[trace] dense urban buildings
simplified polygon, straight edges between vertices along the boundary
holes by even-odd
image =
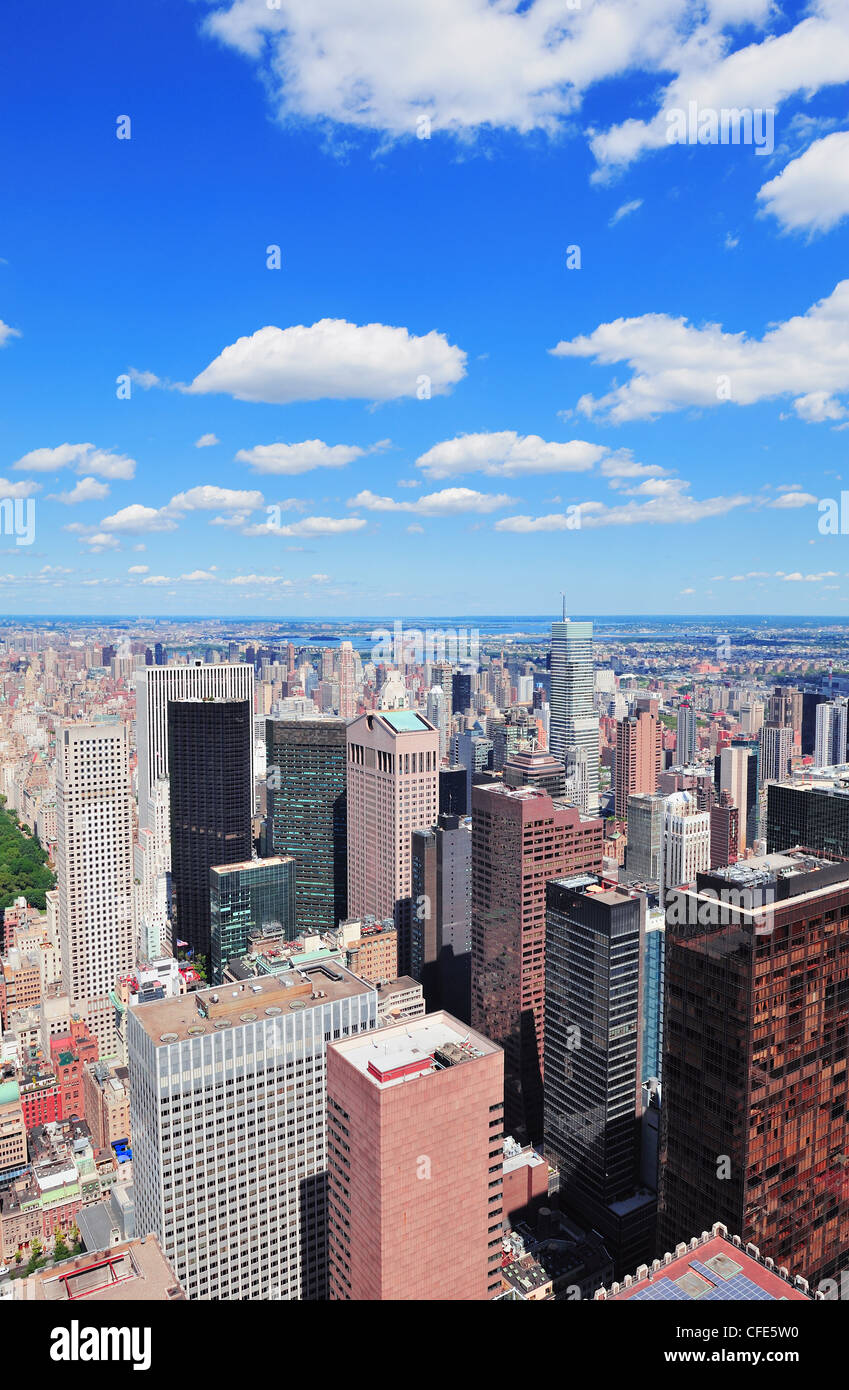
[[[265,859],[210,867],[210,977],[212,982],[220,984],[226,963],[233,957],[246,954],[252,936],[268,937],[272,934],[290,942],[295,935],[295,860],[290,856],[276,856]]]
[[[235,988],[205,990],[130,1010],[128,1036],[134,1162],[139,1223],[155,1234],[189,1299],[322,1299],[327,1297],[326,1040],[374,1028],[377,1020],[377,992],[342,967],[318,965],[278,978],[259,978]]]

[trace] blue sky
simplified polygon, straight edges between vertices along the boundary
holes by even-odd
[[[5,16],[0,244],[0,495],[35,501],[35,543],[0,534],[0,604],[6,613],[434,614],[548,611],[564,588],[576,612],[849,614],[849,536],[820,534],[818,502],[849,488],[849,286],[843,290],[849,221],[849,14],[836,0],[770,10],[765,1],[583,0],[486,7],[484,0],[376,0],[370,8],[339,0],[89,3],[18,8]],[[669,144],[663,121],[692,98],[701,112],[728,106],[774,109],[774,147]],[[280,246],[281,269],[267,268],[268,247]],[[130,116],[130,139],[116,138],[120,116]]]

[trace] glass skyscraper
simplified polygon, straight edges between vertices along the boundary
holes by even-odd
[[[293,857],[274,857],[231,865],[213,866],[210,871],[211,955],[211,982],[220,983],[225,965],[233,957],[245,954],[249,948],[249,935],[254,931],[277,935],[288,941],[295,939],[295,866]]]
[[[295,861],[295,918],[297,930],[323,932],[334,929],[348,916],[347,867],[346,720],[340,718],[305,720],[266,720],[266,737],[269,839],[273,855],[291,855]]]
[[[569,749],[581,749],[586,757],[586,784],[581,794],[580,809],[591,815],[598,814],[599,746],[599,721],[594,702],[593,624],[589,621],[578,622],[566,619],[552,623],[549,750],[554,757],[567,764]]]

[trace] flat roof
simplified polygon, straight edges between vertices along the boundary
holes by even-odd
[[[456,1053],[456,1063],[498,1053],[502,1049],[446,1012],[438,1012],[383,1028],[377,1033],[364,1034],[328,1045],[343,1055],[348,1062],[369,1079],[379,1091],[440,1069],[433,1061],[436,1051],[452,1046],[465,1054],[463,1059]]]
[[[266,866],[277,865],[294,862],[292,856],[270,856],[272,857],[211,866],[210,872],[222,875],[236,871],[242,871],[261,868]]]
[[[40,1271],[21,1282],[23,1297],[43,1301],[76,1301],[88,1299],[95,1301],[169,1301],[186,1297],[170,1264],[163,1253],[155,1235],[150,1234],[144,1238],[125,1241],[107,1250],[82,1254],[62,1263]]]
[[[329,960],[319,964],[290,969],[282,975],[263,975],[238,983],[228,983],[166,999],[132,1005],[130,1011],[157,1047],[220,1030],[224,1028],[263,1019],[268,1009],[285,1014],[334,1001],[373,992],[373,988],[335,961]],[[313,991],[322,991],[326,997],[312,1000]]]
[[[702,1302],[729,1301],[807,1301],[810,1296],[741,1248],[721,1236],[711,1236],[708,1240],[665,1264],[657,1271],[625,1288],[607,1295],[609,1300]]]
[[[379,711],[380,716],[396,733],[430,731],[434,728],[428,721],[415,711],[407,711],[387,712]]]

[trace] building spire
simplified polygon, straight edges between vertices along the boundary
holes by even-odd
[[[562,609],[562,620],[566,622],[566,597],[565,592],[561,591]]]

